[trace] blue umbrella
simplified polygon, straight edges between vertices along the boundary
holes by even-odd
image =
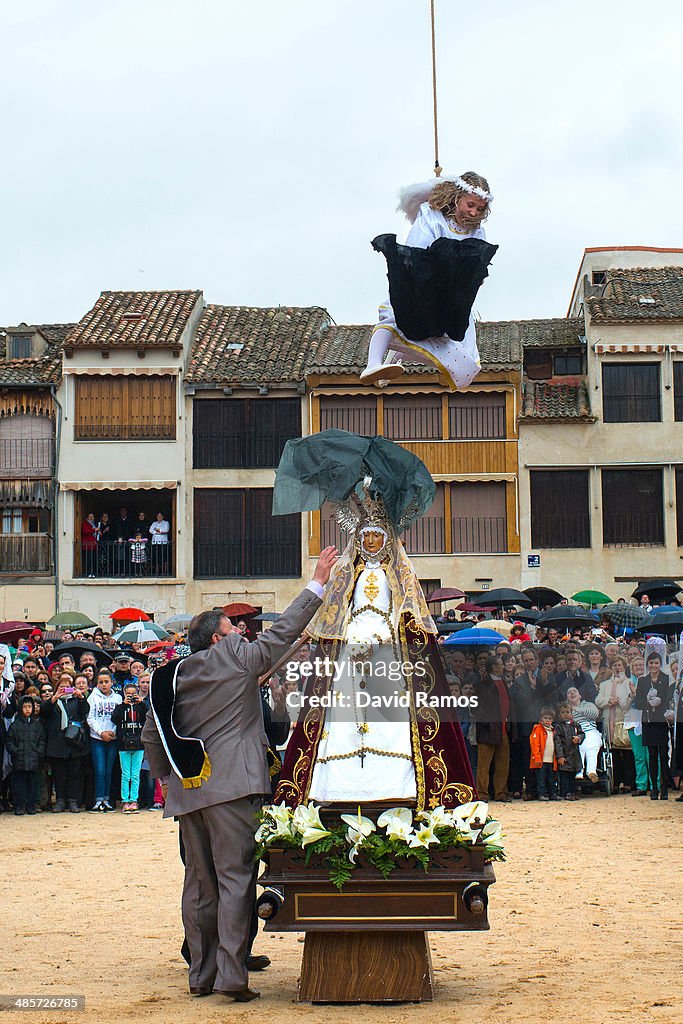
[[[498,643],[506,641],[504,637],[494,630],[478,628],[473,628],[460,631],[452,635],[444,641],[443,646],[496,646]]]

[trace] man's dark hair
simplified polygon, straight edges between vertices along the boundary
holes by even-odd
[[[188,630],[188,643],[193,654],[210,648],[213,635],[218,632],[220,621],[228,616],[220,609],[202,612],[195,616],[190,623]]]
[[[501,655],[495,654],[488,657],[485,666],[485,671],[487,676],[491,676],[494,668],[497,662],[502,661]]]

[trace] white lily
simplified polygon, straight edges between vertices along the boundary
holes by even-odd
[[[359,844],[355,844],[351,846],[348,852],[348,858],[351,863],[355,865],[357,856],[359,851]]]
[[[285,836],[292,837],[292,832],[291,825],[293,813],[289,807],[283,802],[279,804],[268,805],[264,809],[264,814],[267,815],[270,821],[266,819],[263,823],[268,825],[277,836]]]
[[[445,809],[443,805],[439,805],[430,812],[423,812],[421,816],[425,821],[431,824],[434,828],[439,827],[454,826],[454,812],[450,810]]]
[[[400,807],[391,809],[382,813],[379,817],[377,823],[379,827],[385,828],[387,837],[401,839],[408,841],[413,834],[413,817],[410,808]]]
[[[439,844],[439,840],[435,835],[432,827],[426,825],[416,830],[409,842],[409,846],[415,848],[420,847],[427,848],[431,845]]]
[[[500,833],[502,829],[502,823],[493,819],[488,822],[481,831],[482,840],[496,833]]]
[[[453,815],[456,823],[462,822],[468,824],[472,821],[477,820],[485,822],[488,815],[488,803],[481,801],[473,801],[459,806],[454,810]]]
[[[304,847],[330,835],[330,831],[325,828],[321,821],[318,807],[310,802],[307,806],[299,805],[294,811],[292,819],[292,829],[301,839],[301,845]]]
[[[341,815],[341,820],[349,826],[346,837],[348,842],[352,845],[359,844],[365,838],[377,830],[374,822],[370,819],[361,815],[361,809],[359,805],[357,815]]]
[[[319,807],[312,803],[307,805],[300,804],[296,807],[292,816],[292,827],[295,832],[303,833],[306,829],[311,828],[324,829],[319,813]]]

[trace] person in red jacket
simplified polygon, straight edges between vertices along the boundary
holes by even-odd
[[[545,707],[541,709],[540,722],[534,726],[530,736],[530,766],[536,777],[538,794],[541,801],[557,800],[557,760],[555,752],[555,746],[553,724],[553,709]]]
[[[87,516],[81,526],[81,536],[82,570],[83,574],[89,577],[95,576],[97,564],[97,555],[99,535],[99,525],[95,520],[95,515],[91,512]]]

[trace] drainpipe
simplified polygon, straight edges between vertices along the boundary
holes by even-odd
[[[55,613],[59,613],[59,550],[58,517],[59,504],[58,499],[58,472],[61,441],[62,417],[63,412],[62,407],[57,398],[57,388],[52,384],[50,388],[53,401],[57,408],[57,417],[53,479],[54,496],[53,529],[54,566],[55,582]]]

